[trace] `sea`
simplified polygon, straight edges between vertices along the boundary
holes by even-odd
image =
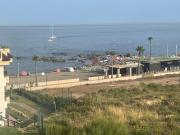
[[[105,25],[64,25],[54,26],[54,33],[57,37],[54,42],[48,42],[48,38],[51,34],[51,26],[0,26],[0,44],[4,45],[9,47],[14,57],[24,57],[20,61],[20,71],[24,70],[30,72],[34,72],[34,63],[32,60],[32,55],[45,56],[51,56],[52,54],[65,53],[72,57],[78,54],[83,53],[114,51],[118,53],[123,54],[129,53],[136,54],[135,48],[140,45],[145,47],[145,55],[149,55],[149,44],[148,37],[153,37],[152,46],[152,56],[167,56],[167,45],[169,50],[169,55],[175,55],[176,49],[176,44],[178,47],[178,52],[180,52],[180,23],[160,23],[144,24],[140,23],[138,24],[111,24]],[[60,68],[72,66],[79,63],[68,61],[64,63],[48,63],[38,62],[38,72],[42,72],[46,70],[50,71],[56,68]],[[6,67],[10,75],[11,74],[17,74],[17,61],[18,60],[14,59],[12,64]]]

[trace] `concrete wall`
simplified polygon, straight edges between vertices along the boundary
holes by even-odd
[[[63,84],[72,83],[79,82],[79,78],[75,78],[75,79],[62,80],[54,81],[49,81],[48,80],[47,85],[51,85],[60,84],[58,85]],[[40,82],[39,81],[38,86],[45,86],[46,84],[46,82]]]
[[[102,80],[106,77],[104,76],[97,76],[95,77],[89,77],[88,79],[89,81]]]
[[[48,88],[48,89],[53,88],[69,88],[74,86],[78,86],[92,84],[97,84],[111,82],[119,81],[132,80],[138,79],[142,78],[142,75],[138,75],[140,76],[133,76],[129,77],[131,76],[117,78],[113,78],[109,79],[110,78],[105,79],[101,79],[105,77],[100,78],[102,77],[98,78],[100,77],[98,77],[92,79],[96,79],[94,80],[83,81],[68,83],[60,84],[62,85],[57,84],[44,86],[40,86],[36,87],[28,88],[28,90],[32,90],[32,91],[36,90],[40,90]],[[95,80],[97,79],[99,80]]]
[[[160,72],[153,75],[155,77],[163,76],[168,75],[176,75],[180,74],[180,71],[175,71],[173,72]]]
[[[1,114],[0,115],[4,117],[5,117],[7,104],[5,98],[5,92],[6,78],[4,76],[4,66],[0,66],[0,112]],[[0,121],[0,126],[4,126],[4,121]]]

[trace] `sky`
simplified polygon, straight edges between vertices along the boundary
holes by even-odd
[[[140,23],[163,22],[180,22],[180,18],[178,14],[180,13],[180,0],[0,0],[0,25],[47,25],[54,24],[58,25],[73,24],[101,24],[122,23]]]

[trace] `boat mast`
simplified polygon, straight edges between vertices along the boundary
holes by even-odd
[[[51,36],[55,35],[54,34],[54,26],[52,24],[51,31]]]

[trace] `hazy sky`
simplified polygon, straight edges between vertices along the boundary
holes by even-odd
[[[50,24],[86,24],[107,23],[115,23],[138,22],[180,22],[180,15],[179,17],[180,9],[180,0],[0,0],[0,25],[37,25],[45,24],[43,25]]]

